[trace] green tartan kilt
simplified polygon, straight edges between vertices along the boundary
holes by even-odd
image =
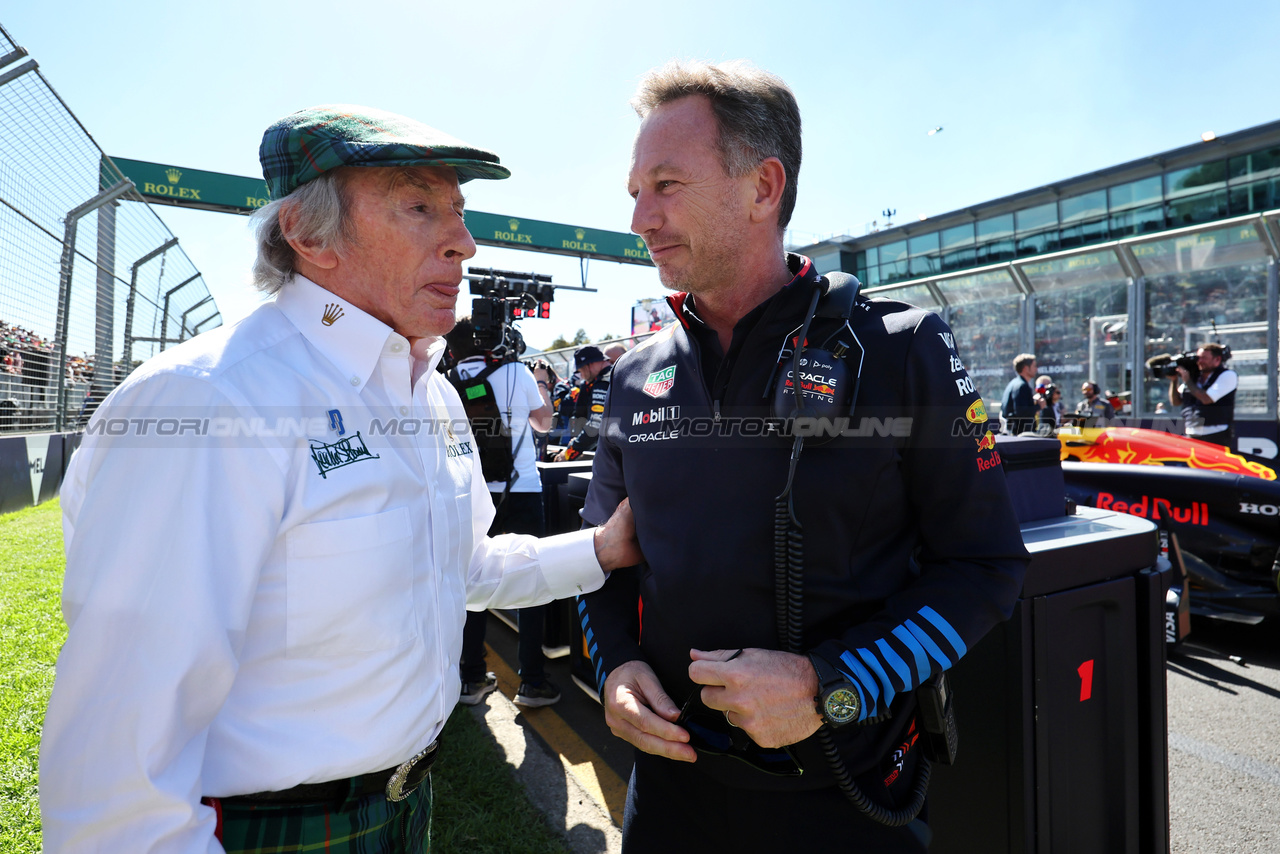
[[[394,803],[378,792],[338,804],[284,805],[235,803],[234,799],[203,799],[218,812],[217,837],[228,854],[292,854],[296,852],[325,852],[329,854],[427,854],[430,849],[430,830],[432,806],[431,780],[429,775],[406,799]]]

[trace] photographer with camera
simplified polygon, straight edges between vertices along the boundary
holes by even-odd
[[[532,430],[545,431],[550,427],[552,407],[545,371],[541,383],[527,366],[515,359],[514,348],[505,348],[503,358],[480,347],[489,341],[478,341],[471,317],[462,317],[445,337],[456,365],[447,375],[466,403],[483,470],[496,511],[488,536],[507,533],[543,535],[545,526],[535,443]],[[551,705],[560,699],[559,689],[546,678],[542,641],[546,606],[518,610],[519,637],[518,652],[521,681],[514,703],[529,706]],[[460,669],[462,685],[460,703],[476,705],[497,688],[496,675],[486,670],[485,649],[486,611],[468,612],[464,628]],[[478,415],[471,409],[486,399],[497,408]]]
[[[1222,445],[1234,451],[1234,404],[1239,375],[1224,364],[1230,357],[1230,350],[1219,343],[1205,343],[1196,352],[1194,366],[1190,364],[1188,358],[1178,358],[1175,375],[1170,375],[1169,399],[1172,405],[1181,408],[1186,427],[1185,432],[1190,437]]]

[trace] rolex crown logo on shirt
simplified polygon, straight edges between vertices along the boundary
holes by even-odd
[[[322,324],[326,326],[332,326],[344,313],[342,307],[338,304],[326,304],[324,313],[322,317]]]

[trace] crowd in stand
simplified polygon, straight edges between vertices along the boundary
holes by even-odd
[[[55,356],[56,348],[53,342],[28,329],[0,320],[0,373],[21,377],[24,383],[32,385],[42,385],[49,380],[49,365]],[[92,381],[95,357],[91,354],[80,356],[71,356],[66,359],[67,383],[80,383]]]

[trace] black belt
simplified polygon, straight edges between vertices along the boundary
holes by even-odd
[[[219,799],[227,803],[299,804],[332,803],[382,792],[391,801],[400,801],[407,797],[427,778],[438,752],[439,738],[421,752],[397,767],[350,778],[320,783],[299,784],[287,790],[254,793]]]

